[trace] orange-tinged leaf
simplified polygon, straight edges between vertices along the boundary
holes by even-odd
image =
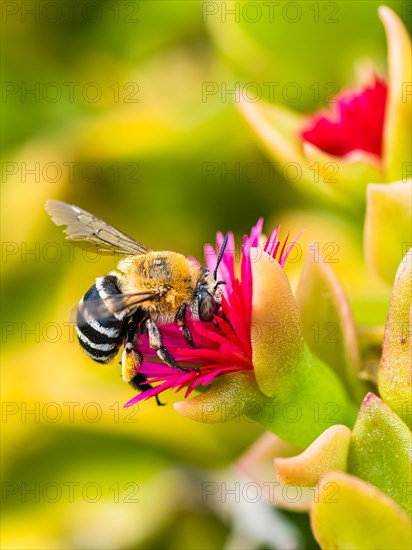
[[[260,392],[257,386],[253,375],[246,373],[235,373],[217,378],[208,390],[193,398],[183,401],[174,404],[174,408],[181,414],[193,420],[212,424],[222,422],[236,421],[239,422],[243,415],[243,408],[249,403],[259,403],[265,400],[265,396]]]
[[[294,298],[286,275],[282,267],[267,254],[263,253],[256,262],[252,262],[253,288],[252,319],[252,326],[258,330],[259,337],[252,342],[252,355],[256,380],[261,390],[268,396],[273,396],[282,386],[286,377],[290,377],[297,366],[303,351],[303,340],[297,305]]]
[[[262,494],[269,503],[286,509],[290,509],[297,512],[308,511],[310,504],[314,497],[315,493],[312,489],[293,490],[295,486],[290,488],[280,481],[273,469],[273,461],[274,457],[289,457],[295,455],[299,450],[272,433],[266,432],[239,458],[235,464],[236,470],[261,487]]]
[[[346,471],[347,467],[347,458],[351,436],[351,431],[346,426],[340,425],[336,425],[330,427],[324,432],[304,451],[300,455],[289,458],[275,458],[275,469],[279,480],[286,484],[291,483],[295,483],[304,487],[312,487],[318,482],[320,477],[331,470],[341,470]]]

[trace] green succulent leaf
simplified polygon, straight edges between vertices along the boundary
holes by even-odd
[[[412,278],[412,248],[405,256],[400,265],[395,280],[388,317],[385,330],[382,354],[378,375],[378,385],[380,394],[384,400],[408,425],[412,430],[412,390],[411,367],[411,349],[410,328],[412,324],[411,298]]]
[[[318,500],[313,506],[311,512],[311,525],[316,539],[322,549],[361,550],[375,550],[390,549],[405,550],[410,549],[412,532],[408,517],[395,501],[368,483],[346,473],[340,472],[330,472],[321,479]]]
[[[366,481],[370,482],[396,501],[410,516],[412,512],[412,499],[408,495],[411,485],[410,454],[412,442],[412,436],[410,430],[402,421],[383,401],[370,392],[366,397],[362,405],[354,428],[348,456],[348,471]]]
[[[412,115],[412,96],[406,92],[406,87],[412,80],[412,58],[411,41],[407,31],[400,18],[390,9],[382,5],[379,9],[379,15],[386,31],[388,46],[388,94],[385,120],[383,146],[383,158],[387,181],[393,181],[404,177],[404,164],[412,160],[412,145],[410,123]]]
[[[352,211],[356,208],[363,210],[365,202],[365,191],[367,184],[371,181],[380,181],[383,177],[381,165],[374,156],[363,151],[354,151],[344,157],[341,157],[328,154],[309,142],[304,142],[303,147],[306,157],[307,164],[314,168],[319,168],[319,178],[322,183],[322,187],[326,193],[328,191],[332,192],[336,199],[351,206]]]
[[[369,184],[367,188],[367,204],[364,235],[365,254],[369,264],[385,281],[392,285],[399,264],[405,252],[405,245],[411,244],[412,204],[412,180],[385,184]]]
[[[196,421],[209,423],[246,421],[257,422],[289,443],[303,450],[323,432],[325,428],[335,424],[354,425],[354,408],[338,378],[325,364],[305,349],[302,361],[298,365],[293,375],[283,378],[283,385],[274,397],[269,397],[260,391],[253,374],[243,373],[230,374],[218,378],[207,391],[191,399],[173,405],[178,412]]]
[[[367,385],[358,378],[361,367],[361,361],[358,346],[356,331],[349,304],[345,292],[331,268],[320,256],[316,262],[313,255],[308,254],[306,259],[297,291],[297,299],[305,340],[312,351],[333,369],[343,382],[348,390],[356,399],[360,403],[367,391]]]

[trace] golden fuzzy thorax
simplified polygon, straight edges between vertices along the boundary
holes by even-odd
[[[160,319],[163,323],[172,321],[179,308],[186,303],[189,307],[195,302],[197,285],[202,276],[201,268],[195,265],[181,254],[168,251],[157,251],[144,255],[130,256],[119,263],[118,268],[121,274],[120,283],[122,292],[126,294],[162,289],[158,296],[153,300],[147,300],[140,305],[155,319]],[[210,276],[210,292],[213,293],[213,283]]]

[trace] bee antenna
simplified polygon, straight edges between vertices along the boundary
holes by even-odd
[[[216,266],[213,274],[215,281],[217,278],[217,272],[220,264],[227,245],[228,239],[228,234],[225,235],[225,236],[221,247],[219,253],[217,260]]]

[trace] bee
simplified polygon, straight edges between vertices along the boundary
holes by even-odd
[[[139,370],[144,357],[138,348],[138,336],[147,332],[150,347],[155,350],[159,359],[171,368],[188,373],[191,369],[178,365],[164,345],[159,326],[174,322],[179,326],[185,340],[190,347],[196,347],[187,323],[187,315],[189,311],[193,320],[212,322],[221,305],[221,293],[219,287],[226,282],[217,280],[217,273],[227,242],[227,234],[220,250],[214,272],[196,264],[180,253],[169,251],[154,251],[146,247],[104,221],[77,206],[49,199],[46,203],[46,210],[55,224],[67,226],[64,230],[69,240],[93,244],[100,250],[117,253],[125,257],[119,262],[116,270],[97,278],[94,283],[79,301],[76,318],[76,331],[80,345],[89,357],[100,363],[112,362],[122,346],[122,378],[136,390],[145,391],[152,387]],[[161,404],[156,395],[157,403]]]

